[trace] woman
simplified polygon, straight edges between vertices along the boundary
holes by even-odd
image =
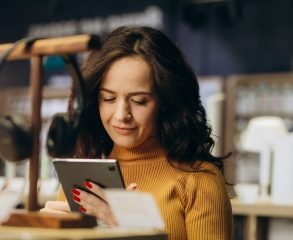
[[[223,158],[214,157],[211,153],[214,142],[211,136],[211,129],[207,123],[206,115],[200,99],[198,82],[191,68],[186,62],[178,48],[160,31],[147,27],[122,27],[113,31],[103,40],[101,49],[92,53],[84,64],[83,73],[86,84],[87,102],[81,125],[80,132],[74,157],[83,158],[98,158],[102,157],[118,159],[126,186],[136,183],[138,190],[152,193],[156,200],[164,220],[169,239],[230,239],[232,215],[230,202],[221,172]],[[78,189],[73,189],[73,198],[80,206],[81,211],[93,215],[107,223],[114,226],[116,222],[108,205],[102,200]],[[61,212],[68,212],[68,206],[65,202],[48,202],[42,211]],[[103,198],[103,189],[91,182],[87,182],[86,186],[89,190]],[[68,109],[72,109],[72,100]]]

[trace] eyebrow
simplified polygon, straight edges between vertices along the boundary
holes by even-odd
[[[136,91],[138,92],[132,92],[127,95],[131,95],[129,96],[137,95],[148,95],[152,96],[153,94],[150,92],[140,91]],[[115,94],[116,92],[106,88],[100,88],[100,91],[109,92],[107,93]]]

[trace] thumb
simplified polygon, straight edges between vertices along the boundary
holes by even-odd
[[[126,189],[129,190],[137,190],[137,183],[132,183],[128,185]]]

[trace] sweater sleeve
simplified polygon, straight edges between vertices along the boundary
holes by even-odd
[[[226,190],[224,181],[222,176],[218,173],[204,171],[202,172],[197,172],[190,175],[186,181],[185,202],[185,216],[186,232],[189,239],[222,240],[230,240],[232,235],[232,213],[230,200]]]

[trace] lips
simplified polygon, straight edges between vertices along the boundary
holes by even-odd
[[[133,133],[136,129],[136,128],[123,127],[113,126],[113,129],[117,132],[121,134],[126,135]]]

